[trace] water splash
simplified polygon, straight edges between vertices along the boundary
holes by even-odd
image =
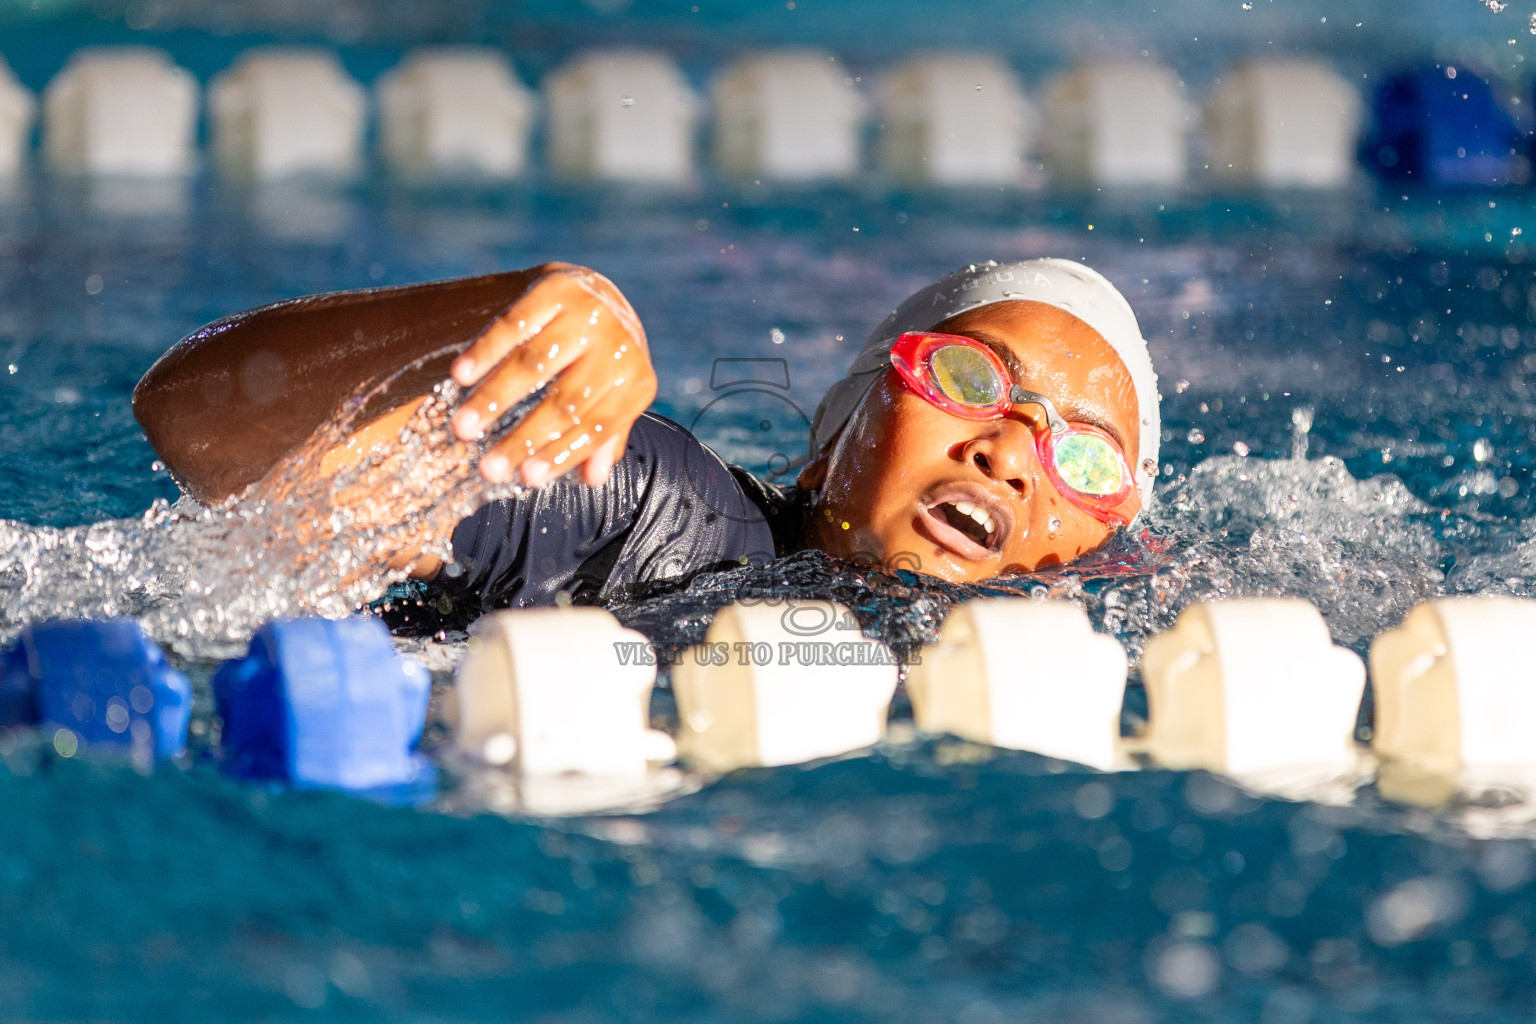
[[[1315,410],[1309,406],[1298,406],[1291,411],[1292,437],[1291,458],[1298,461],[1307,459],[1310,442],[1310,432],[1314,422]]]
[[[451,381],[437,385],[401,427],[394,444],[378,446],[338,472],[323,469],[324,457],[361,427],[363,410],[385,395],[394,382],[420,365],[416,362],[380,384],[363,388],[305,442],[238,498],[211,509],[184,498],[172,505],[158,500],[143,516],[60,530],[0,520],[0,639],[9,639],[27,623],[54,618],[126,616],[137,618],[150,636],[189,659],[229,657],[267,620],[305,614],[344,616],[406,575],[407,568],[390,565],[411,550],[446,558],[452,526],[483,503],[516,491],[484,482],[475,470],[480,456],[494,438],[461,442],[447,424],[460,392]]]
[[[1446,589],[1442,565],[1447,556],[1441,513],[1413,496],[1395,476],[1355,480],[1339,460],[1258,459],[1228,456],[1209,459],[1163,488],[1144,525],[1097,553],[1068,566],[971,585],[954,585],[917,573],[850,564],[811,550],[765,565],[700,577],[681,589],[618,605],[613,609],[623,622],[648,634],[659,648],[679,649],[702,638],[716,608],[733,600],[781,601],[788,597],[835,600],[851,608],[867,634],[881,639],[904,657],[935,639],[950,605],[976,596],[1020,596],[1081,601],[1098,629],[1118,636],[1136,662],[1148,637],[1172,626],[1180,610],[1198,601],[1245,596],[1300,596],[1319,605],[1337,641],[1357,645],[1398,623],[1413,605]]]
[[[1397,624],[1415,603],[1440,593],[1494,588],[1523,593],[1536,579],[1536,528],[1490,533],[1469,517],[1432,509],[1391,475],[1356,480],[1337,459],[1217,457],[1166,483],[1137,531],[1071,566],[969,586],[954,586],[916,572],[853,565],[810,551],[763,566],[703,576],[685,586],[618,604],[613,611],[663,647],[678,648],[700,640],[717,607],[736,599],[781,600],[788,596],[834,599],[850,607],[867,630],[906,656],[934,638],[950,605],[973,596],[995,594],[1081,600],[1100,629],[1117,635],[1135,659],[1149,635],[1171,626],[1179,611],[1192,602],[1234,596],[1295,595],[1319,605],[1338,641],[1356,645]],[[399,552],[418,548],[444,556],[452,525],[486,501],[515,491],[482,482],[474,468],[488,441],[460,442],[446,425],[459,391],[446,381],[409,418],[396,441],[331,477],[319,471],[323,455],[351,434],[364,406],[389,388],[389,382],[362,393],[242,498],[218,509],[159,503],[139,517],[61,530],[0,521],[0,637],[7,638],[27,622],[51,617],[129,615],[184,658],[215,658],[231,654],[263,621],[299,614],[345,615],[405,574],[388,564]],[[1292,416],[1294,455],[1305,455],[1311,410],[1297,409]],[[1455,552],[1445,539],[1459,529]]]

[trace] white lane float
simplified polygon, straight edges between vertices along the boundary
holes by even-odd
[[[0,57],[0,177],[16,176],[25,167],[29,138],[37,104],[31,93],[20,83],[4,59]]]
[[[1187,174],[1187,139],[1196,115],[1185,95],[1183,83],[1172,69],[1154,62],[1124,62],[1093,64],[1063,74],[1052,81],[1043,95],[1046,124],[1042,143],[1054,177],[1079,186],[1134,187],[1167,187],[1182,184]]]
[[[657,672],[644,635],[622,627],[611,614],[600,608],[502,610],[481,620],[475,627],[469,653],[458,668],[455,683],[457,742],[468,753],[489,764],[509,766],[526,776],[582,775],[637,778],[645,775],[651,764],[673,760],[677,751],[669,735],[648,728],[650,695]]]
[[[1334,644],[1319,611],[1307,601],[1288,598],[1220,600],[1186,607],[1173,629],[1152,638],[1145,647],[1142,664],[1150,718],[1143,749],[1159,764],[1170,769],[1204,769],[1235,776],[1304,770],[1338,774],[1351,770],[1358,758],[1353,738],[1365,680],[1364,665],[1356,654]]]
[[[1115,639],[1094,632],[1082,607],[1074,602],[998,598],[973,600],[953,608],[943,625],[940,641],[924,648],[908,672],[907,685],[918,729],[932,733],[949,733],[977,742],[1034,752],[1107,770],[1116,766],[1120,715],[1127,675],[1126,653]]]
[[[335,55],[327,50],[272,47],[248,51],[210,83],[208,95],[212,153],[220,171],[233,178],[266,181],[298,175],[347,176],[360,170],[367,99],[363,90],[346,72]]]
[[[850,178],[860,172],[861,126],[869,106],[834,56],[818,50],[780,50],[748,54],[725,68],[713,82],[715,160],[722,172],[735,177],[796,182]]]
[[[189,72],[175,65],[168,54],[149,47],[122,46],[78,49],[45,89],[43,100],[44,126],[43,148],[46,161],[54,169],[65,173],[110,176],[165,177],[189,174],[196,165],[195,136],[199,97],[198,83]]]
[[[547,154],[551,172],[566,179],[608,179],[674,185],[687,183],[693,175],[694,135],[700,102],[673,60],[663,52],[635,49],[585,51],[545,77],[542,86],[547,112]]]
[[[671,671],[678,712],[680,754],[707,770],[721,772],[740,767],[788,765],[841,754],[875,744],[884,737],[889,705],[897,684],[898,664],[895,655],[882,643],[862,637],[848,610],[829,601],[791,601],[768,604],[735,604],[719,609],[702,645],[689,649]]]
[[[945,186],[1018,185],[1025,179],[1025,158],[1031,146],[1036,115],[1016,75],[1006,62],[989,54],[938,53],[915,56],[885,75],[878,90],[880,133],[876,158],[881,171],[899,181]]]
[[[375,89],[379,111],[380,151],[385,162],[398,176],[415,180],[448,177],[514,178],[524,172],[527,162],[528,138],[535,114],[535,96],[517,78],[507,57],[497,49],[476,47],[447,47],[416,50],[378,80]]]
[[[1467,769],[1484,771],[1508,768],[1529,775],[1536,767],[1536,666],[1530,655],[1530,640],[1536,633],[1536,601],[1507,597],[1440,598],[1417,605],[1398,628],[1379,635],[1372,644],[1370,658],[1376,713],[1373,745],[1383,759],[1431,774],[1452,777]]]
[[[1232,70],[1214,87],[1205,108],[1211,174],[1215,180],[1229,184],[1283,188],[1337,188],[1346,185],[1356,171],[1356,151],[1363,107],[1358,92],[1334,70],[1319,62],[1296,59],[1251,61]]]

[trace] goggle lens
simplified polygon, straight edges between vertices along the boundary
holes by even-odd
[[[1111,495],[1121,491],[1125,484],[1122,461],[1112,444],[1104,438],[1084,433],[1072,433],[1056,441],[1054,447],[1054,459],[1057,472],[1065,484],[1082,493],[1093,495]]]
[[[946,345],[933,353],[928,364],[929,375],[935,387],[950,400],[971,407],[984,407],[996,404],[1006,398],[1007,386],[987,357],[973,348],[960,345]]]
[[[1117,442],[1095,426],[1063,420],[1048,397],[1020,387],[989,348],[973,338],[930,332],[908,332],[900,335],[890,350],[889,359],[907,388],[935,407],[960,418],[978,421],[1002,419],[1018,406],[1039,406],[1041,412],[1028,416],[1035,438],[1036,450],[1056,488],[1069,501],[1101,521],[1121,526],[1133,519],[1140,506],[1131,471]]]

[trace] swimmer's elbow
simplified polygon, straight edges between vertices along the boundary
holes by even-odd
[[[204,504],[211,504],[228,497],[206,471],[210,445],[207,437],[195,428],[191,418],[180,415],[184,383],[177,371],[177,352],[172,350],[154,364],[137,383],[131,395],[131,409],[148,442],[178,486]]]

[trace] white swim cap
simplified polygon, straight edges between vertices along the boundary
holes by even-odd
[[[819,404],[812,424],[811,457],[816,457],[832,442],[871,388],[890,366],[889,351],[902,333],[927,330],[963,312],[1004,301],[1019,300],[1041,302],[1067,312],[1089,325],[1116,351],[1129,372],[1136,396],[1140,430],[1140,448],[1131,461],[1144,507],[1151,498],[1159,450],[1161,427],[1156,377],[1147,345],[1128,301],[1107,279],[1087,266],[1070,260],[1046,258],[1005,263],[992,261],[970,265],[913,294],[877,327],[866,341],[844,379],[832,386]]]

